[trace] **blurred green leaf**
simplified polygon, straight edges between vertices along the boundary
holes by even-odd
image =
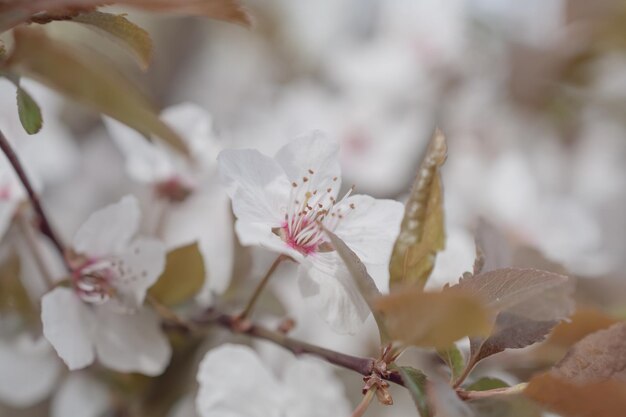
[[[35,318],[36,314],[33,309],[33,306],[30,298],[20,279],[20,259],[16,254],[12,254],[0,263],[0,313],[4,314],[12,312],[19,314],[23,318],[29,320]]]
[[[14,30],[15,43],[14,48],[6,64],[9,69],[39,81],[67,96],[110,116],[146,135],[153,134],[163,139],[175,149],[183,153],[188,152],[184,142],[171,128],[161,121],[149,102],[141,95],[137,89],[118,73],[116,69],[105,61],[82,55],[67,45],[50,39],[42,30],[26,28],[18,28]]]
[[[450,368],[452,379],[455,380],[460,376],[464,369],[465,364],[463,356],[456,345],[452,344],[450,347],[443,349],[438,349],[438,354],[441,358],[448,366]]]
[[[442,132],[437,129],[431,141],[421,164],[409,198],[406,204],[404,217],[401,226],[400,233],[395,243],[389,266],[390,274],[390,285],[394,287],[411,286],[423,289],[433,269],[437,252],[443,249],[445,245],[445,233],[442,186],[439,169],[446,159],[447,149],[446,141]]]
[[[471,391],[483,391],[492,389],[509,387],[510,385],[500,379],[496,378],[488,377],[483,377],[474,382],[467,387],[466,390]]]
[[[426,393],[426,388],[427,378],[424,373],[411,367],[394,367],[399,373],[405,386],[411,395],[414,402],[421,417],[430,417],[431,415],[428,404]]]
[[[147,31],[130,21],[123,15],[119,15],[95,11],[88,13],[84,13],[74,17],[71,21],[83,24],[104,32],[118,41],[129,50],[138,63],[142,70],[146,70],[150,63],[152,55],[152,41]]]
[[[330,231],[326,229],[326,234],[328,235],[333,246],[345,264],[355,282],[360,293],[370,308],[377,324],[382,345],[386,345],[389,341],[388,332],[383,318],[374,305],[374,300],[382,295],[381,294],[365,266],[358,257],[340,238]]]
[[[384,319],[391,339],[410,345],[426,347],[446,348],[459,339],[466,336],[488,335],[492,325],[491,313],[479,299],[472,295],[460,291],[424,292],[418,288],[411,288],[378,298],[375,303],[376,309],[384,315]]]
[[[22,88],[18,85],[17,90],[17,103],[19,118],[24,130],[31,135],[38,133],[43,125],[43,121],[41,111],[38,105],[32,97]]]
[[[150,288],[149,294],[165,305],[174,305],[182,303],[188,300],[196,294],[203,286],[205,278],[205,271],[203,258],[196,241],[194,243],[174,249],[167,254],[165,270],[158,280],[155,285]]]

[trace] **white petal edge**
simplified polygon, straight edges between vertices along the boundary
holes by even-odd
[[[152,311],[146,308],[141,309],[135,314],[123,314],[106,305],[96,307],[97,327],[95,331],[95,345],[99,361],[108,368],[121,372],[136,372],[151,376],[159,375],[164,371],[169,362],[172,351],[169,342],[161,330],[159,317]]]
[[[67,417],[71,416],[82,417],[101,417],[109,410],[112,404],[109,393],[103,384],[81,373],[75,373],[69,375],[53,398],[51,406],[51,417]]]
[[[232,200],[234,212],[237,218],[244,221],[265,223],[273,227],[278,227],[284,219],[284,213],[287,207],[291,185],[278,163],[271,158],[266,156],[255,150],[225,150],[219,153],[218,159],[220,178]]]
[[[225,344],[208,352],[200,363],[197,378],[199,389],[196,399],[196,408],[200,417],[282,417],[281,403],[282,399],[282,389],[274,377],[260,360],[255,351],[246,346],[231,344]]]
[[[117,257],[122,273],[119,278],[113,284],[123,304],[131,309],[137,309],[143,304],[147,291],[158,279],[165,267],[166,257],[166,252],[165,245],[158,240],[145,238],[140,238],[131,243],[122,254]]]
[[[345,388],[341,382],[335,375],[328,364],[312,358],[303,358],[292,361],[285,371],[283,378],[285,403],[284,408],[284,415],[298,417],[314,417],[335,415],[340,416],[350,416],[351,406],[345,395]]]
[[[118,202],[105,207],[91,214],[87,220],[79,229],[75,235],[73,242],[74,249],[79,253],[91,256],[103,256],[121,253],[128,244],[138,229],[140,220],[140,212],[138,200],[133,195],[127,195]]]
[[[95,355],[92,339],[93,313],[78,297],[71,289],[58,287],[42,297],[42,313],[43,334],[53,347],[59,356],[67,365],[70,370],[80,369],[89,365],[94,361]]]
[[[395,241],[399,233],[405,207],[399,202],[392,200],[377,199],[364,195],[355,195],[349,197],[341,203],[344,218],[338,224],[334,231],[359,257],[362,262],[370,264],[388,264]],[[350,209],[351,203],[356,208]]]
[[[30,334],[22,333],[13,338],[0,340],[0,394],[0,402],[16,408],[32,406],[46,398],[51,394],[61,374],[61,362],[45,338],[34,339]]]
[[[310,262],[304,263],[298,268],[298,283],[303,297],[317,310],[319,315],[324,319],[335,332],[342,334],[355,334],[360,329],[370,313],[369,307],[359,292],[345,265],[335,251],[313,255],[307,258]]]
[[[110,136],[120,149],[125,158],[128,175],[134,180],[143,183],[152,183],[167,180],[176,174],[175,168],[170,157],[167,153],[165,149],[149,141],[138,132],[131,128],[113,119],[107,117],[103,117],[104,124]]]
[[[311,188],[323,190],[327,188],[334,181],[335,189],[339,189],[339,180],[341,176],[341,171],[339,161],[339,147],[338,143],[327,138],[323,132],[316,130],[297,137],[291,141],[277,152],[275,158],[286,173],[290,181],[294,181],[301,182],[303,177],[309,178]],[[315,173],[310,174],[309,169]],[[336,176],[337,180],[333,181]]]

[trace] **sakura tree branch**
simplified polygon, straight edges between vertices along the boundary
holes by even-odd
[[[239,316],[222,313],[212,309],[208,309],[200,315],[187,320],[180,318],[173,322],[168,322],[174,327],[187,332],[211,325],[217,325],[237,334],[242,334],[269,341],[288,350],[297,356],[308,354],[319,358],[327,362],[353,371],[365,377],[375,375],[385,380],[401,386],[405,386],[401,376],[397,371],[390,369],[385,372],[379,372],[378,362],[375,358],[360,357],[346,354],[291,338],[280,332],[271,330],[246,320],[242,320]],[[467,391],[461,388],[454,387],[458,397],[462,400],[467,401],[498,396],[509,395],[522,392],[526,385],[522,383],[512,387],[494,389],[483,391]]]
[[[52,289],[55,284],[52,274],[48,268],[45,261],[34,232],[31,227],[28,221],[20,209],[19,208],[16,215],[17,225],[23,236],[26,244],[32,255],[36,265],[43,278],[48,289]]]
[[[39,227],[42,233],[49,238],[65,261],[65,248],[51,226],[41,204],[39,199],[32,186],[18,157],[2,132],[0,130],[0,147],[15,171],[26,190],[34,210],[37,214],[40,223]]]
[[[267,329],[257,324],[249,322],[242,322],[240,316],[234,316],[212,311],[210,311],[205,314],[192,320],[195,325],[200,326],[211,324],[215,324],[225,328],[234,333],[238,333],[245,334],[252,337],[270,341],[290,351],[297,356],[305,354],[316,356],[332,364],[352,370],[364,376],[369,376],[375,371],[375,359],[371,358],[366,358],[349,355],[314,345],[291,338],[280,332]],[[403,385],[400,377],[397,373],[395,377],[390,377],[390,381]]]

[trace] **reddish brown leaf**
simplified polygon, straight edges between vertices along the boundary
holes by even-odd
[[[618,379],[626,382],[626,323],[617,323],[607,329],[598,331],[587,336],[574,345],[567,354],[553,369],[554,374],[576,383],[583,383],[601,381],[609,378]]]
[[[626,409],[626,384],[620,381],[608,380],[584,384],[573,383],[550,373],[545,373],[532,378],[524,392],[524,395],[542,405],[546,408],[565,417],[618,417],[623,416]]]
[[[418,288],[412,288],[379,298],[375,303],[376,309],[383,314],[387,329],[391,338],[409,345],[428,347],[447,348],[455,341],[463,337],[489,334],[491,326],[491,313],[476,297],[461,291],[447,291],[435,293],[424,292]]]

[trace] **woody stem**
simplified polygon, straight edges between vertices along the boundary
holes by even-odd
[[[362,417],[366,412],[374,397],[377,387],[373,386],[371,389],[367,391],[362,400],[352,413],[351,417]]]
[[[40,223],[39,227],[42,233],[49,238],[56,248],[66,264],[65,251],[64,246],[54,231],[48,219],[37,195],[34,190],[30,181],[19,159],[4,134],[0,130],[0,148],[6,156],[18,176],[19,179],[26,190],[32,206],[36,213]]]

